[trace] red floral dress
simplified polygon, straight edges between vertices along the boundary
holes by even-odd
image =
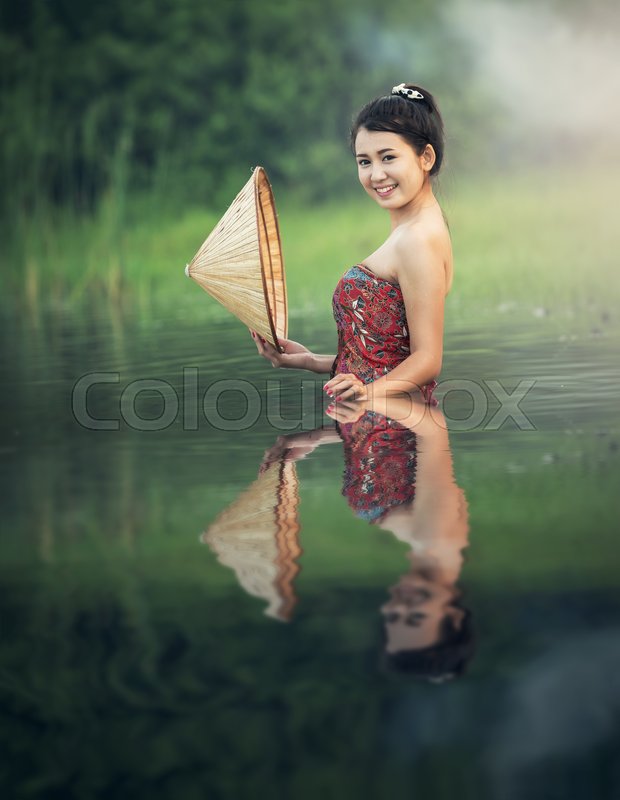
[[[411,353],[404,301],[399,285],[377,276],[362,264],[350,268],[338,282],[332,300],[333,311],[338,331],[338,352],[331,369],[330,377],[340,373],[353,373],[366,384],[388,373]],[[431,402],[431,393],[437,385],[435,380],[420,389],[427,402]]]
[[[343,441],[345,461],[342,493],[355,514],[371,523],[379,522],[391,508],[411,502],[415,496],[416,467],[417,463],[416,434],[396,421],[373,411],[366,411],[355,423],[337,424],[337,429]]]

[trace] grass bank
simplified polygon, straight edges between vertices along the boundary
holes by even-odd
[[[475,181],[448,175],[436,193],[449,219],[455,255],[455,282],[448,300],[448,318],[459,324],[496,315],[543,318],[561,325],[607,326],[617,321],[620,289],[615,267],[620,237],[614,203],[620,168],[583,172],[578,177],[566,168],[488,176]],[[124,210],[109,196],[94,219],[79,219],[58,211],[23,223],[8,239],[2,258],[2,306],[34,313],[45,307],[69,311],[109,305],[130,313],[206,318],[228,313],[184,276],[183,269],[221,213],[200,209],[163,212],[129,203]],[[382,242],[389,230],[388,218],[364,195],[345,201],[329,201],[319,207],[306,208],[276,189],[291,314],[329,314],[333,285],[346,267],[365,258]]]

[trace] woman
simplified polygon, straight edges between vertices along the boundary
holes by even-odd
[[[470,612],[464,607],[458,583],[463,565],[463,551],[468,545],[469,529],[468,508],[464,492],[456,483],[446,421],[438,408],[431,408],[410,398],[392,397],[386,400],[380,413],[368,408],[369,402],[340,401],[329,415],[336,423],[335,428],[321,428],[281,436],[264,455],[261,474],[277,465],[305,458],[322,444],[342,443],[344,452],[343,495],[356,516],[394,535],[409,547],[409,568],[389,590],[389,598],[381,607],[385,643],[382,664],[390,669],[401,670],[438,682],[461,675],[473,654],[474,640]],[[286,498],[287,492],[280,489],[279,496]],[[275,516],[284,518],[279,509]]]
[[[443,122],[432,95],[421,87],[410,84],[394,86],[390,95],[376,98],[361,109],[352,127],[350,141],[357,163],[359,180],[366,192],[390,215],[391,231],[384,243],[362,263],[351,267],[340,279],[333,296],[333,308],[339,336],[338,352],[335,356],[315,354],[297,342],[284,340],[282,354],[251,330],[259,352],[276,367],[299,368],[331,375],[323,389],[335,400],[380,398],[420,390],[428,403],[442,365],[444,301],[452,282],[452,252],[449,232],[442,211],[434,196],[431,180],[440,170],[444,151]]]
[[[411,548],[407,556],[410,567],[389,590],[390,598],[381,608],[385,638],[383,665],[391,670],[403,671],[438,683],[462,675],[475,650],[471,614],[463,605],[458,582],[463,564],[463,551],[468,545],[469,529],[468,508],[464,492],[456,483],[446,421],[441,412],[403,398],[392,397],[385,402],[385,416],[367,408],[368,404],[343,400],[329,415],[335,420],[338,433],[343,442],[345,461],[343,494],[356,515],[393,534]]]

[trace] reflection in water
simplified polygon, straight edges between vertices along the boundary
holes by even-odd
[[[280,620],[288,620],[297,601],[293,588],[293,581],[300,567],[294,560],[302,553],[298,541],[299,522],[297,510],[299,501],[298,484],[295,465],[282,459],[278,462],[268,465],[254,482],[228,507],[216,519],[202,537],[217,555],[220,562],[233,569],[240,584],[250,594],[265,599],[268,603],[266,614]]]
[[[495,734],[486,755],[496,788],[496,795],[506,800],[532,796],[532,784],[542,773],[551,772],[546,765],[559,763],[562,758],[578,763],[582,754],[603,749],[606,742],[616,741],[620,708],[620,629],[616,625],[567,636],[548,646],[545,651],[522,667],[519,681],[515,683],[503,702]],[[608,797],[617,797],[619,792],[611,790]],[[585,796],[596,797],[596,793],[590,789]],[[617,746],[612,751],[617,762]]]
[[[409,569],[390,590],[390,598],[382,607],[385,635],[385,660],[387,666],[439,682],[461,674],[474,649],[470,612],[462,607],[457,583],[463,562],[462,551],[468,544],[468,516],[464,493],[455,483],[445,419],[437,409],[416,409],[403,417],[403,406],[394,401],[391,409],[402,421],[369,411],[349,422],[337,426],[344,443],[345,461],[343,493],[356,514],[394,535],[409,546]]]
[[[496,377],[509,392],[524,375],[539,378],[524,407],[539,430],[522,432],[510,427],[451,434],[456,472],[470,502],[477,546],[485,557],[466,566],[466,599],[485,634],[467,678],[442,685],[386,680],[377,671],[377,631],[390,587],[415,564],[414,541],[425,541],[431,520],[422,520],[422,508],[438,513],[428,469],[441,458],[426,459],[433,437],[416,425],[415,513],[419,513],[416,535],[398,532],[409,544],[399,546],[382,527],[393,521],[399,506],[369,529],[340,497],[342,439],[335,428],[284,440],[267,456],[265,470],[301,457],[319,443],[338,443],[295,465],[302,481],[305,563],[295,587],[301,595],[294,624],[284,628],[255,610],[266,602],[239,596],[234,574],[186,532],[217,517],[229,487],[245,488],[237,482],[272,436],[268,418],[239,435],[200,424],[201,435],[185,428],[182,416],[167,431],[140,433],[123,424],[115,433],[81,429],[71,413],[71,390],[79,376],[98,370],[120,374],[120,384],[97,386],[89,395],[89,411],[102,419],[119,417],[119,395],[134,379],[163,378],[183,397],[181,364],[200,364],[200,393],[222,376],[221,352],[259,388],[266,385],[234,322],[210,325],[219,347],[207,349],[195,326],[146,315],[118,331],[95,310],[86,320],[59,314],[33,331],[18,314],[0,338],[3,527],[0,548],[0,796],[8,798],[113,798],[117,800],[312,796],[319,793],[359,798],[395,795],[486,800],[601,800],[620,797],[620,653],[618,392],[620,373],[616,338],[558,342],[527,323],[516,327],[453,331],[449,336],[447,375]],[[292,373],[282,376],[282,419],[296,419],[299,378]],[[302,339],[324,341],[319,322],[311,321]]]
[[[391,533],[409,546],[409,569],[389,591],[390,598],[381,608],[385,634],[385,666],[440,682],[462,673],[473,652],[471,614],[462,607],[457,583],[463,562],[462,552],[469,540],[467,506],[463,491],[455,483],[445,420],[439,410],[409,403],[408,408],[395,399],[386,410],[391,416],[349,405],[334,427],[281,436],[265,455],[258,479],[221,513],[202,537],[217,554],[220,562],[233,568],[241,586],[249,593],[268,600],[267,614],[288,621],[296,601],[291,583],[300,569],[294,560],[301,552],[297,539],[299,528],[297,475],[293,463],[324,443],[342,442],[344,446],[344,477],[342,493],[357,516]]]

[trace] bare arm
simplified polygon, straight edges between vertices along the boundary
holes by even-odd
[[[343,443],[334,426],[327,428],[320,428],[307,432],[301,432],[279,436],[274,445],[266,450],[258,473],[266,471],[272,464],[281,461],[296,461],[305,457],[320,445],[330,443]]]
[[[410,392],[431,382],[441,371],[443,351],[444,306],[446,291],[446,279],[440,242],[431,238],[411,235],[399,245],[397,276],[404,300],[412,353],[389,373],[373,382],[371,391],[378,396],[383,396],[396,392]]]
[[[334,361],[336,356],[332,354],[318,354],[310,353],[309,365],[305,368],[317,373],[330,373]]]
[[[288,339],[279,339],[285,351],[281,354],[276,348],[255,332],[250,330],[251,335],[255,342],[258,352],[271,363],[272,367],[302,369],[317,373],[329,373],[336,356],[325,354],[315,354],[299,343]]]

